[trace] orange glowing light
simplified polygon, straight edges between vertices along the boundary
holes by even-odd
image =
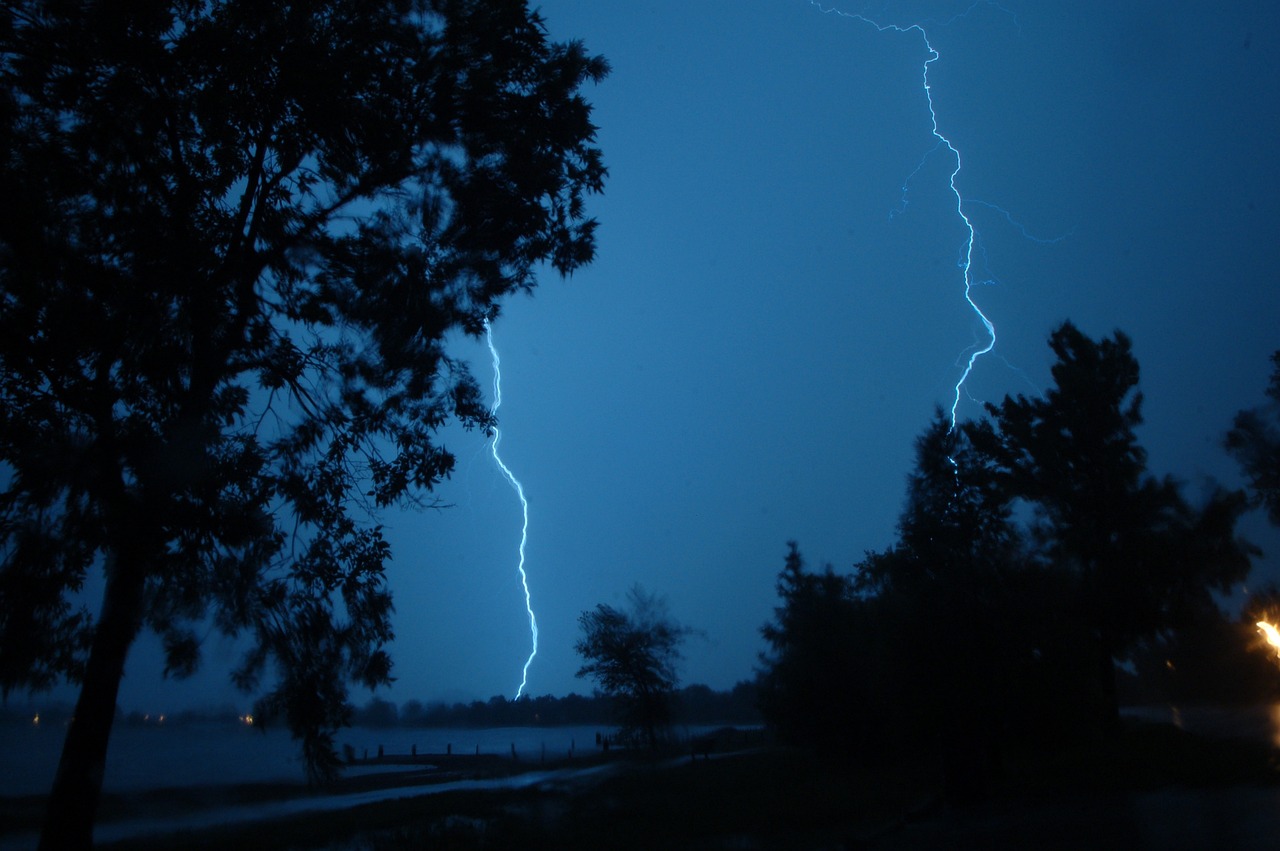
[[[1258,629],[1263,635],[1268,644],[1272,646],[1277,651],[1277,655],[1280,655],[1280,631],[1273,625],[1265,621],[1258,621],[1256,625]]]

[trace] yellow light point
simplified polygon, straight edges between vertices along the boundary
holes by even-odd
[[[1263,635],[1268,643],[1277,651],[1277,655],[1280,655],[1280,633],[1275,626],[1265,621],[1258,621],[1256,625],[1258,629]]]
[[[33,726],[38,726],[41,722],[40,714],[36,713],[33,718]]]

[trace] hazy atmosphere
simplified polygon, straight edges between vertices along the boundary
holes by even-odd
[[[966,358],[989,337],[965,299],[961,257],[967,232],[948,182],[957,160],[934,136],[922,75],[929,56],[918,21],[939,55],[927,72],[938,129],[963,157],[953,181],[976,232],[973,298],[998,329],[995,350],[975,363],[956,411],[965,420],[1008,394],[1037,394],[1049,381],[1048,333],[1066,318],[1095,338],[1120,328],[1133,339],[1145,398],[1142,437],[1153,472],[1178,475],[1194,502],[1210,478],[1238,487],[1239,470],[1220,446],[1236,410],[1262,404],[1272,353],[1280,344],[1280,167],[1275,156],[1279,13],[1273,2],[1181,3],[893,2],[833,9],[801,0],[611,3],[548,0],[540,5],[554,39],[579,39],[613,65],[610,76],[588,92],[610,176],[590,210],[601,222],[595,263],[564,283],[549,271],[534,294],[507,302],[492,327],[502,358],[501,452],[530,502],[526,569],[540,636],[526,691],[535,695],[591,691],[591,683],[575,678],[579,614],[601,602],[619,604],[635,582],[667,598],[672,616],[703,633],[686,645],[682,680],[724,688],[753,675],[789,539],[796,539],[809,562],[847,570],[868,551],[892,544],[915,440],[938,405],[950,407]],[[521,506],[475,431],[445,434],[458,466],[437,495],[447,509],[383,514],[395,552],[389,575],[397,608],[393,700],[468,700],[515,694],[531,641],[517,569]],[[210,629],[203,669],[187,682],[162,681],[155,640],[144,636],[129,658],[121,706],[166,711],[207,702],[249,704],[226,680],[236,649]],[[1253,516],[1243,530],[1267,551],[1254,567],[1254,581],[1280,578],[1276,534]],[[486,389],[492,373],[483,341],[458,341]]]

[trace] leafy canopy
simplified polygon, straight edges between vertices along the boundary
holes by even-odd
[[[1272,355],[1273,370],[1266,393],[1268,401],[1264,406],[1238,412],[1226,439],[1226,448],[1236,459],[1248,478],[1255,500],[1266,509],[1269,518],[1273,524],[1280,525],[1280,350]]]
[[[1068,322],[1053,331],[1049,343],[1057,358],[1052,370],[1054,384],[1042,398],[1008,397],[998,406],[988,406],[999,432],[979,439],[1001,468],[1010,495],[1031,501],[1041,522],[1036,531],[1050,559],[1079,576],[1081,614],[1099,633],[1105,655],[1123,655],[1137,641],[1173,624],[1186,607],[1199,602],[1212,589],[1225,590],[1248,573],[1253,547],[1235,537],[1235,524],[1245,507],[1242,494],[1217,490],[1198,508],[1187,504],[1177,480],[1150,475],[1135,430],[1142,422],[1138,364],[1128,337],[1121,332],[1095,341]]]
[[[1135,430],[1142,420],[1137,361],[1123,333],[1094,341],[1067,322],[1050,336],[1054,384],[1041,398],[1010,397],[987,409],[992,419],[952,426],[939,409],[919,438],[895,546],[867,554],[851,574],[808,572],[794,542],[778,579],[775,618],[761,629],[769,650],[761,656],[761,712],[782,738],[835,756],[900,758],[912,746],[943,754],[948,786],[958,791],[978,780],[969,769],[984,766],[990,748],[1004,741],[1061,741],[1118,723],[1116,662],[1217,612],[1211,591],[1227,589],[1248,574],[1253,547],[1236,536],[1235,526],[1246,505],[1243,494],[1217,490],[1198,507],[1187,504],[1176,481],[1150,475]]]
[[[595,223],[583,207],[606,177],[581,86],[607,74],[607,64],[577,43],[554,43],[522,0],[242,0],[117,3],[21,0],[0,10],[0,365],[0,688],[42,687],[86,677],[87,649],[104,640],[102,623],[74,602],[92,569],[104,570],[108,600],[123,624],[107,656],[119,657],[144,625],[165,637],[168,673],[187,674],[198,664],[197,625],[253,635],[253,646],[235,676],[240,685],[255,688],[273,660],[281,675],[266,703],[307,734],[313,766],[329,745],[317,732],[340,722],[347,678],[372,686],[390,680],[391,596],[383,572],[390,548],[369,512],[424,495],[451,472],[453,459],[434,434],[451,417],[472,428],[491,425],[476,383],[444,347],[449,333],[478,334],[504,295],[533,288],[540,263],[567,275],[593,257]]]
[[[637,584],[628,594],[628,612],[603,604],[580,615],[579,624],[583,634],[574,647],[584,661],[576,676],[593,678],[605,692],[621,702],[624,734],[640,734],[651,747],[655,746],[658,729],[670,721],[670,696],[679,683],[677,665],[681,658],[680,646],[691,631],[669,617],[664,599],[648,594]]]

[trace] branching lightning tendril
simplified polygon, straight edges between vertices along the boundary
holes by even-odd
[[[967,233],[962,248],[958,265],[963,274],[964,298],[987,332],[987,340],[975,346],[969,351],[960,376],[954,387],[954,395],[950,410],[951,428],[956,426],[958,408],[965,384],[979,359],[993,350],[996,344],[996,330],[994,325],[974,300],[973,258],[977,236],[976,229],[965,210],[965,201],[956,184],[962,165],[961,153],[940,130],[929,78],[930,66],[940,59],[940,54],[933,46],[922,24],[903,26],[892,24],[882,24],[862,14],[852,13],[824,6],[816,0],[809,2],[823,13],[856,20],[868,24],[880,32],[918,33],[927,51],[921,74],[921,82],[925,94],[932,127],[932,134],[938,142],[923,157],[920,163],[904,181],[902,203],[890,216],[905,211],[908,186],[927,160],[942,147],[954,157],[955,166],[950,174],[948,184],[955,199],[955,211],[964,224]],[[965,11],[951,20],[962,17],[987,0],[978,0]],[[1012,224],[1016,224],[1002,209],[980,202],[1003,213]]]
[[[498,449],[501,438],[501,430],[495,425],[490,446],[492,456],[497,466],[518,496],[522,509],[522,524],[519,554],[518,570],[525,598],[525,605],[529,620],[532,646],[531,652],[523,665],[521,682],[514,699],[520,699],[527,684],[529,667],[538,652],[538,631],[536,618],[533,609],[525,563],[525,553],[528,529],[528,503],[521,483],[500,457]],[[487,318],[484,322],[487,344],[492,358],[494,402],[490,413],[495,415],[501,404],[501,381],[500,358],[494,342],[490,324]]]

